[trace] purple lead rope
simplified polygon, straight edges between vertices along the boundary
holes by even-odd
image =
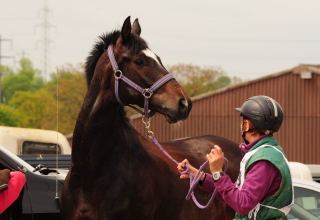
[[[189,173],[189,167],[187,166],[185,171],[181,172],[181,174],[187,174],[189,175],[190,185],[189,190],[185,198],[187,199],[185,200],[190,200],[190,196],[191,197],[193,201],[198,208],[203,209],[208,208],[209,206],[212,202],[217,193],[217,190],[215,189],[212,194],[209,200],[206,205],[202,205],[197,199],[194,193],[194,189],[197,185],[200,180],[201,176],[201,172],[208,163],[208,161],[205,161],[200,167],[197,173],[194,178]],[[161,151],[164,154],[172,161],[177,165],[178,165],[178,161],[173,158],[161,145],[156,138],[152,135],[148,137],[152,140],[152,141]],[[224,170],[226,173],[228,166],[228,161],[225,157],[225,170]]]

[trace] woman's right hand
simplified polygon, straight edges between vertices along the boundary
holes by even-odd
[[[10,177],[10,170],[8,169],[2,169],[4,170],[0,170],[0,185],[4,184],[8,184]]]
[[[184,159],[182,162],[178,163],[178,164],[177,168],[180,173],[184,171],[189,167],[189,171],[188,169],[189,174],[182,174],[180,175],[180,179],[184,179],[189,178],[189,175],[192,175],[193,177],[197,174],[198,170],[199,169],[197,169],[191,165],[187,159]]]

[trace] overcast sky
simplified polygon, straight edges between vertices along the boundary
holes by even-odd
[[[53,26],[50,30],[48,35],[51,41],[49,48],[49,67],[51,71],[66,64],[75,64],[83,63],[98,35],[116,29],[120,28],[125,18],[130,14],[133,19],[138,17],[142,28],[142,37],[148,42],[151,49],[159,55],[166,66],[178,63],[190,63],[198,65],[219,66],[231,76],[236,76],[247,79],[251,79],[292,67],[301,63],[320,64],[320,0],[191,0],[137,0],[133,1],[107,0],[102,1],[94,0],[47,0],[50,11],[48,21]],[[2,63],[12,65],[21,58],[23,53],[32,60],[37,68],[43,69],[43,30],[40,26],[43,22],[43,14],[41,10],[44,5],[44,0],[0,0],[0,35],[4,38],[12,40],[12,45],[8,42],[2,42],[2,55],[14,56],[16,60],[10,59],[1,59]]]

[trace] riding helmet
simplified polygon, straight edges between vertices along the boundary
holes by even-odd
[[[267,96],[254,96],[249,98],[244,102],[240,108],[235,109],[240,112],[240,115],[249,120],[253,123],[255,129],[259,131],[263,131],[267,130],[274,131],[274,132],[278,131],[283,121],[284,113],[280,104],[273,99]]]

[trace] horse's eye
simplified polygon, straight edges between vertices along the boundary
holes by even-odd
[[[134,61],[136,65],[143,66],[144,62],[142,59],[139,58]]]

